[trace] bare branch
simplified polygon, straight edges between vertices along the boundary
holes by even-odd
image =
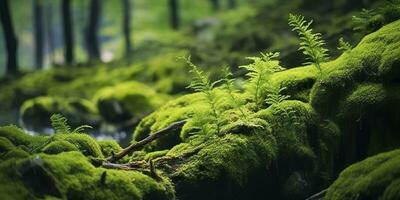
[[[128,154],[134,151],[143,147],[149,143],[161,137],[170,133],[183,127],[183,125],[187,122],[186,120],[182,120],[182,121],[175,122],[171,124],[167,127],[163,129],[158,131],[155,133],[150,135],[144,139],[138,142],[132,144],[127,147],[120,152],[114,155],[109,157],[105,160],[112,163],[121,159]]]

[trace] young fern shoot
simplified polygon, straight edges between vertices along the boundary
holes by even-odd
[[[83,133],[84,129],[88,128],[92,128],[91,126],[87,125],[83,125],[79,126],[72,131],[71,132],[71,127],[68,123],[68,119],[67,118],[60,114],[53,114],[50,118],[51,124],[56,134],[59,133]]]
[[[67,122],[68,120],[63,115],[59,114],[53,114],[50,118],[51,124],[56,134],[57,133],[69,133],[71,132],[71,128],[68,124]]]
[[[346,42],[343,38],[342,36],[339,40],[339,43],[338,50],[342,51],[344,53],[350,51],[352,49],[352,45],[348,42]]]
[[[311,64],[315,66],[320,72],[322,71],[321,67],[321,63],[322,63],[328,60],[328,49],[324,48],[325,42],[321,37],[321,33],[313,33],[313,31],[310,27],[313,21],[307,22],[302,15],[298,15],[289,14],[289,26],[293,27],[292,30],[298,33],[298,35],[301,41],[299,50],[303,51],[303,54],[307,56],[309,61],[304,64]]]
[[[289,98],[291,97],[288,95],[282,95],[282,90],[283,92],[286,88],[287,87],[283,87],[281,88],[277,86],[271,86],[269,90],[270,94],[267,95],[266,103],[271,105],[275,105],[280,103]]]
[[[240,66],[240,68],[244,68],[248,71],[247,75],[249,78],[246,88],[249,93],[253,96],[252,98],[256,105],[257,111],[262,104],[263,100],[260,95],[267,79],[274,73],[285,69],[279,65],[279,61],[275,58],[279,57],[279,53],[275,53],[261,53],[261,57],[250,57],[246,58],[254,62],[253,63],[245,66]]]
[[[213,90],[216,84],[220,83],[222,81],[220,80],[215,82],[211,82],[209,79],[209,75],[205,73],[192,63],[191,60],[190,55],[189,57],[185,59],[187,63],[191,68],[190,72],[193,76],[193,79],[188,88],[192,89],[195,91],[203,94],[207,103],[209,104],[212,117],[213,117],[216,122],[217,132],[219,135],[220,131],[219,118],[219,113],[217,109],[217,98]]]

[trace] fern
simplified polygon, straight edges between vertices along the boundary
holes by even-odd
[[[303,16],[290,14],[289,17],[289,25],[294,28],[292,30],[297,32],[299,36],[301,41],[299,50],[301,50],[304,55],[308,56],[309,61],[304,64],[313,64],[321,73],[321,63],[322,63],[328,60],[328,50],[324,47],[325,43],[322,39],[320,33],[313,33],[313,31],[310,27],[313,21],[307,22]]]
[[[83,125],[79,126],[76,128],[71,132],[71,127],[68,123],[68,119],[62,115],[60,114],[53,114],[50,118],[51,124],[56,134],[59,133],[83,133],[84,129],[89,128],[94,128],[88,125]]]
[[[83,133],[85,129],[91,129],[94,127],[87,125],[81,125],[79,126],[72,131],[74,133]]]
[[[66,118],[60,114],[54,114],[50,117],[51,123],[51,124],[56,134],[57,133],[70,133],[71,129],[67,122],[68,121],[67,118]]]
[[[339,39],[339,43],[338,50],[339,50],[343,52],[347,52],[351,50],[352,49],[352,45],[348,42],[346,42],[342,37]]]
[[[211,114],[212,116],[215,120],[217,128],[217,132],[219,135],[220,131],[220,127],[218,118],[219,116],[219,112],[217,109],[217,99],[216,95],[213,90],[217,84],[221,82],[221,80],[216,81],[212,83],[209,79],[209,75],[205,73],[192,63],[191,60],[190,55],[189,57],[185,59],[187,63],[191,68],[190,73],[192,74],[193,78],[193,79],[188,88],[192,89],[197,92],[199,92],[203,94],[207,103],[210,107]]]
[[[244,68],[248,71],[247,75],[249,78],[247,85],[247,91],[253,95],[253,99],[256,105],[257,109],[262,105],[263,101],[260,94],[263,88],[266,81],[273,73],[284,70],[284,68],[279,65],[279,61],[276,60],[277,57],[279,57],[279,53],[261,53],[261,57],[248,57],[249,60],[253,61],[253,63],[245,66],[240,66],[240,68]]]
[[[288,95],[281,95],[282,91],[286,89],[286,87],[281,88],[277,86],[273,85],[269,88],[269,90],[270,94],[268,94],[266,99],[266,103],[272,105],[278,104],[289,98],[291,97]]]

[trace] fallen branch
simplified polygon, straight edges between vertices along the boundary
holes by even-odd
[[[177,130],[183,127],[183,126],[186,122],[186,120],[182,120],[182,121],[175,122],[171,124],[167,127],[163,129],[158,131],[155,133],[150,135],[144,139],[138,142],[132,144],[127,147],[120,152],[107,158],[107,161],[112,163],[121,159],[128,154],[136,150],[141,148],[147,144],[161,137],[170,133],[175,130]]]

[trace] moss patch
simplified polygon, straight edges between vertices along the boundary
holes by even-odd
[[[330,186],[324,199],[330,200],[331,199],[377,199],[394,200],[400,198],[400,189],[398,186],[400,179],[400,150],[395,150],[390,152],[379,154],[352,165],[344,170],[336,181]]]

